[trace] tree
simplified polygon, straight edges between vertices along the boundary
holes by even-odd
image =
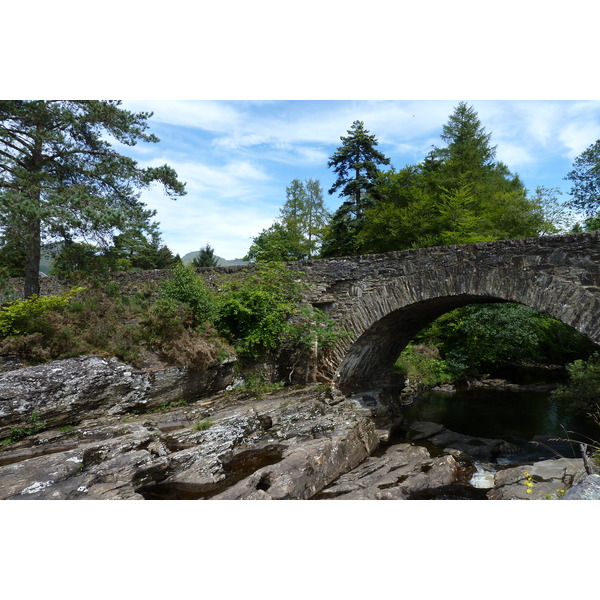
[[[110,144],[111,138],[129,147],[140,141],[155,143],[160,140],[147,132],[147,121],[153,113],[135,113],[122,109],[119,101],[34,101],[0,101],[0,228],[3,232],[16,231],[23,237],[26,255],[24,297],[39,293],[39,268],[42,240],[56,238],[70,241],[77,236],[87,242],[96,241],[106,246],[116,233],[131,228],[149,231],[154,211],[147,210],[139,198],[139,190],[149,187],[154,182],[162,183],[166,194],[172,198],[185,194],[185,186],[177,178],[175,171],[168,166],[140,168],[134,160],[116,151]]]
[[[573,182],[573,186],[570,192],[573,197],[571,203],[574,207],[584,210],[590,216],[600,210],[600,140],[597,140],[594,144],[590,145],[583,153],[576,158],[573,164],[573,170],[569,172],[565,179]]]
[[[324,205],[322,189],[319,180],[309,179],[305,180],[306,194],[306,209],[304,231],[307,238],[308,256],[309,259],[317,253],[321,244],[324,231],[331,217]]]
[[[245,260],[258,261],[282,261],[303,260],[315,255],[319,248],[325,226],[329,218],[329,214],[323,204],[322,189],[318,180],[308,179],[303,183],[295,178],[286,189],[286,201],[280,209],[280,215],[279,220],[274,222],[272,226],[264,230],[254,238]]]
[[[320,245],[323,231],[330,217],[328,211],[324,208],[322,189],[319,180],[307,179],[304,184],[295,178],[286,189],[286,202],[280,210],[280,216],[281,224],[293,235],[297,236],[297,246],[305,248],[305,257],[310,258],[316,254]]]
[[[218,266],[218,257],[214,257],[214,249],[207,243],[204,247],[200,249],[199,254],[194,258],[192,262],[194,267],[214,267]]]
[[[257,236],[253,238],[252,244],[244,260],[256,262],[282,262],[300,260],[306,258],[306,248],[302,242],[303,238],[298,230],[287,228],[279,222],[275,222],[272,226],[264,230]]]
[[[106,252],[114,256],[121,269],[139,269],[146,270],[171,268],[179,262],[173,255],[170,249],[162,243],[161,237],[156,224],[152,224],[147,236],[144,231],[130,228],[114,238],[114,246]]]
[[[490,145],[491,133],[487,133],[481,123],[475,110],[464,102],[460,102],[457,106],[442,130],[441,138],[447,145],[446,147],[433,149],[426,159],[425,167],[431,170],[433,165],[439,166],[444,165],[446,171],[452,172],[454,176],[469,174],[474,175],[493,168],[496,149]]]
[[[366,192],[373,188],[379,171],[377,165],[382,164],[389,165],[391,160],[374,148],[379,143],[374,135],[369,135],[369,131],[365,129],[363,121],[354,121],[346,137],[341,137],[343,145],[338,148],[328,162],[328,167],[334,167],[334,171],[338,177],[336,181],[330,189],[329,195],[341,189],[341,196],[349,198],[351,209],[357,219],[361,218],[365,208],[364,203]]]
[[[390,251],[419,247],[529,237],[556,230],[550,221],[550,217],[559,215],[551,203],[548,191],[537,190],[537,196],[530,199],[519,177],[512,174],[506,165],[495,160],[495,148],[490,145],[491,134],[486,133],[475,111],[461,101],[443,128],[442,139],[447,146],[433,149],[419,165],[409,166],[400,171],[380,174],[371,192],[373,203],[366,211],[362,226],[357,232],[357,253]]]

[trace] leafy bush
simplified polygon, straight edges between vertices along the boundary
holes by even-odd
[[[501,367],[527,363],[564,362],[592,352],[594,345],[584,336],[557,320],[523,305],[511,303],[492,303],[466,306],[444,314],[417,335],[416,342],[433,344],[439,348],[441,356],[446,362],[448,370],[456,379],[467,373],[479,373]]]
[[[569,380],[567,384],[560,386],[552,392],[552,397],[561,402],[567,403],[576,410],[583,411],[595,410],[596,414],[600,415],[600,352],[595,352],[586,360],[579,359],[568,365],[567,370],[569,376]]]
[[[445,362],[439,358],[439,353],[435,347],[430,345],[415,345],[409,344],[402,353],[395,364],[395,369],[405,374],[408,379],[412,381],[418,382],[426,388],[432,387],[441,383],[449,383],[452,379]]]
[[[215,325],[218,331],[232,342],[242,356],[255,357],[262,353],[275,353],[281,350],[284,345],[302,344],[309,345],[316,339],[322,347],[332,345],[342,334],[336,323],[323,312],[308,305],[301,305],[302,293],[306,287],[299,278],[299,273],[288,270],[284,263],[274,262],[259,262],[254,269],[241,278],[223,278],[219,285],[222,291],[219,303],[219,310]]]
[[[47,323],[43,317],[49,313],[59,311],[67,307],[75,295],[85,289],[80,287],[57,295],[42,297],[35,296],[22,300],[17,300],[8,304],[0,309],[0,338],[24,335],[41,332],[47,328]]]
[[[191,308],[197,325],[207,322],[211,322],[215,319],[217,308],[215,297],[213,293],[206,285],[202,277],[198,276],[193,266],[180,263],[172,269],[172,277],[161,284],[160,289],[161,296],[166,299],[186,304]]]
[[[272,352],[278,348],[287,326],[289,317],[296,311],[301,297],[301,287],[283,263],[257,263],[255,270],[250,271],[242,278],[223,278],[219,284],[222,291],[220,298],[218,316],[215,323],[218,331],[232,341],[241,355],[256,356],[263,351]]]

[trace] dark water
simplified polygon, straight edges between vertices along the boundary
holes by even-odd
[[[551,400],[549,393],[482,389],[464,389],[452,394],[433,392],[426,393],[403,410],[406,421],[424,420],[442,424],[449,430],[470,436],[506,440],[522,449],[505,462],[516,462],[562,456],[569,457],[580,456],[579,441],[600,440],[600,428],[587,416],[573,414],[569,409]],[[556,439],[578,441],[574,444]]]

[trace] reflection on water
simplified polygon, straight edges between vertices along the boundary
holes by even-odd
[[[461,389],[454,393],[428,392],[403,409],[404,415],[408,421],[424,420],[442,424],[449,430],[471,436],[505,440],[520,447],[521,451],[508,460],[512,462],[532,459],[536,460],[560,455],[569,457],[580,456],[578,444],[565,442],[557,443],[556,438],[586,441],[586,437],[596,440],[600,440],[600,428],[592,421],[583,415],[571,415],[567,408],[551,401],[548,393],[539,392],[486,389]]]

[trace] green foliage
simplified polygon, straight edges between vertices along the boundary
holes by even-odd
[[[105,275],[111,270],[117,270],[118,268],[116,259],[109,255],[101,249],[92,245],[83,243],[68,243],[63,245],[54,258],[52,264],[52,275],[63,278],[67,278],[100,275]]]
[[[590,217],[584,222],[585,227],[585,231],[588,232],[596,231],[600,230],[600,213],[594,217]]]
[[[402,353],[395,364],[395,369],[403,373],[411,381],[418,382],[426,388],[430,388],[441,383],[448,383],[452,381],[452,377],[448,370],[445,362],[440,357],[437,348],[431,345],[417,345],[409,344]]]
[[[194,258],[192,262],[193,266],[197,268],[204,267],[214,267],[218,266],[218,258],[214,256],[214,250],[209,244],[205,244],[207,245],[201,248],[198,255]]]
[[[360,220],[364,211],[363,201],[366,193],[372,188],[379,172],[377,165],[389,165],[391,160],[377,150],[378,141],[374,135],[369,135],[369,131],[365,129],[363,121],[354,121],[346,137],[340,138],[343,143],[334,153],[328,162],[328,167],[332,167],[338,178],[330,189],[329,195],[341,189],[340,196],[348,198],[354,217]]]
[[[86,288],[78,287],[57,295],[38,298],[37,296],[22,300],[17,300],[0,308],[0,338],[12,336],[19,336],[44,331],[48,326],[43,317],[49,313],[59,311],[67,307],[74,297]]]
[[[244,384],[241,390],[246,394],[258,400],[262,399],[266,395],[274,392],[282,388],[284,384],[283,382],[273,382],[266,371],[258,369],[246,374],[244,377]]]
[[[553,225],[552,219],[564,227],[567,216],[556,200],[556,195],[550,190],[538,189],[534,197],[530,199],[519,177],[512,174],[504,164],[495,160],[495,148],[490,146],[490,134],[485,132],[475,111],[464,103],[459,104],[443,129],[442,138],[447,146],[433,149],[420,164],[406,167],[398,172],[392,171],[380,174],[370,192],[371,203],[365,210],[365,217],[360,228],[351,231],[342,219],[332,221],[338,228],[337,232],[331,231],[330,237],[337,241],[345,238],[349,244],[341,248],[326,241],[336,253],[342,250],[354,254],[400,250],[412,248],[537,236],[542,233],[555,233],[558,226]]]
[[[25,298],[39,292],[40,249],[44,239],[56,238],[70,240],[78,236],[105,246],[116,234],[130,230],[152,231],[154,211],[147,210],[139,198],[139,190],[147,188],[154,182],[160,183],[168,197],[185,195],[185,185],[178,181],[175,171],[167,166],[140,168],[135,161],[115,150],[109,141],[114,139],[122,145],[133,146],[139,141],[154,143],[159,141],[157,137],[147,133],[149,113],[135,113],[122,109],[119,101],[16,100],[10,101],[1,100],[0,105],[0,230],[17,232],[20,239],[25,240]]]
[[[295,223],[290,223],[286,226],[280,223],[275,222],[268,229],[264,229],[259,235],[254,238],[251,246],[244,260],[255,262],[285,262],[305,259],[307,250],[305,246],[302,235],[300,231]]]
[[[193,429],[193,430],[197,432],[204,431],[212,427],[213,423],[211,419],[207,418],[202,420],[195,423]]]
[[[165,303],[159,310],[171,311],[175,310],[174,301],[188,305],[194,316],[194,324],[198,325],[213,321],[216,315],[217,307],[214,294],[206,285],[203,278],[198,275],[192,265],[184,265],[180,262],[172,270],[172,276],[161,284],[160,293],[162,297],[171,303]]]
[[[38,413],[33,413],[30,418],[31,426],[24,428],[12,428],[8,437],[4,441],[7,443],[14,443],[28,436],[33,435],[47,428],[47,423],[41,419]]]
[[[302,260],[315,255],[320,245],[324,228],[330,216],[323,204],[322,190],[318,180],[308,179],[304,184],[295,178],[286,189],[287,199],[280,211],[280,220],[254,238],[245,260],[254,261],[285,261]]]
[[[594,409],[599,415],[598,409],[600,405],[600,353],[595,351],[587,360],[579,359],[568,365],[567,368],[569,379],[568,383],[559,387],[552,393],[552,397],[559,401],[567,403],[578,411],[587,412]]]
[[[235,345],[236,349],[242,356],[255,357],[262,353],[277,353],[286,344],[302,343],[310,344],[316,339],[324,346],[331,344],[339,334],[335,323],[324,314],[316,309],[301,304],[301,295],[305,286],[298,278],[298,273],[291,272],[283,263],[271,262],[258,262],[255,269],[249,270],[242,278],[223,278],[219,285],[221,289],[219,314],[215,324],[217,330]]]
[[[365,211],[372,206],[373,200],[371,194],[380,173],[377,165],[389,165],[391,160],[375,148],[378,144],[376,137],[365,130],[363,121],[354,121],[346,137],[340,137],[343,143],[328,161],[328,167],[333,167],[338,178],[329,190],[329,195],[340,190],[340,194],[345,200],[333,216],[323,238],[322,256],[326,257],[356,254],[359,250],[355,237],[362,231]]]
[[[215,324],[218,330],[233,342],[241,355],[256,356],[261,352],[274,352],[278,347],[286,327],[289,316],[293,313],[300,298],[300,285],[295,281],[295,277],[282,263],[266,262],[257,264],[256,269],[251,270],[241,279],[223,279],[220,286],[223,290],[221,297],[218,317]]]
[[[469,373],[480,373],[504,366],[540,362],[564,362],[578,356],[590,354],[594,346],[587,338],[552,317],[519,304],[505,303],[471,305],[451,311],[440,317],[421,332],[416,339],[421,342],[428,342],[438,347],[448,370],[455,379]]]

